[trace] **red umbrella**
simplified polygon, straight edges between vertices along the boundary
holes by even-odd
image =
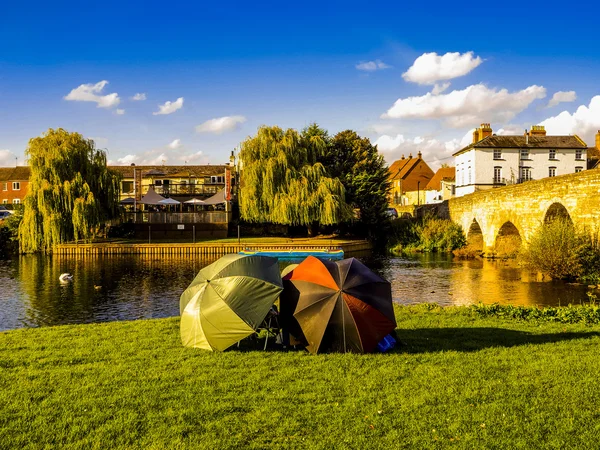
[[[371,352],[384,337],[396,328],[396,323],[392,303],[390,283],[378,276],[354,257],[334,262],[309,256],[291,272],[283,277],[284,289],[280,297],[280,303],[283,326],[296,338],[304,338],[308,344],[307,349],[312,353],[327,351],[358,352]]]

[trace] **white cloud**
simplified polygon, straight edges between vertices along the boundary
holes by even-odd
[[[115,114],[119,115],[123,115],[125,114],[125,110],[123,109],[116,109]]]
[[[557,91],[553,96],[549,102],[546,108],[550,108],[564,102],[574,102],[577,98],[576,91]]]
[[[496,133],[498,135],[523,135],[526,127],[518,125],[508,124],[510,125],[506,125],[499,129]]]
[[[479,56],[475,57],[473,52],[469,52],[462,54],[458,52],[448,53],[441,55],[434,53],[424,53],[415,60],[413,64],[402,76],[405,81],[412,82],[424,85],[432,85],[441,80],[449,80],[466,75],[482,63],[483,61]]]
[[[167,146],[171,149],[177,149],[181,147],[182,146],[181,141],[180,139],[176,139],[174,140]]]
[[[131,96],[131,100],[136,101],[142,101],[147,99],[147,98],[145,93],[136,93],[132,98]]]
[[[545,126],[548,135],[569,135],[576,134],[584,140],[589,145],[593,145],[595,141],[594,135],[600,128],[600,94],[592,98],[588,106],[582,105],[572,114],[567,111],[562,112],[556,116],[550,117],[539,124]]]
[[[11,152],[11,151],[7,149],[2,149],[4,150],[0,150],[0,167],[13,167],[16,165],[17,161],[15,160],[16,156],[17,155]]]
[[[209,120],[195,127],[196,131],[199,133],[206,133],[221,134],[225,132],[234,130],[238,128],[243,123],[247,120],[244,116],[236,115],[238,116],[226,116]]]
[[[535,99],[544,98],[546,94],[546,88],[534,85],[520,91],[509,93],[507,89],[491,89],[482,84],[478,84],[467,87],[463,90],[455,90],[447,94],[435,95],[428,93],[422,96],[398,99],[388,111],[380,117],[385,118],[422,119],[444,119],[447,125],[458,128],[476,125],[484,121],[492,121],[507,122],[529,106]]]
[[[391,66],[385,63],[378,59],[379,60],[372,61],[362,62],[356,65],[355,67],[357,70],[370,72],[380,70],[391,68]]]
[[[116,165],[129,165],[132,163],[136,163],[136,165],[139,161],[139,156],[137,155],[130,154],[118,159]]]
[[[168,101],[164,104],[159,106],[159,112],[153,112],[153,115],[164,115],[171,114],[178,110],[182,108],[184,100],[184,98],[180,97],[174,102]]]
[[[198,152],[191,154],[183,155],[181,156],[181,160],[188,164],[207,164],[208,160],[208,158],[204,155],[202,151],[198,151]]]
[[[447,82],[445,83],[438,84],[437,82],[434,86],[434,87],[431,92],[434,95],[438,95],[442,93],[447,90],[450,87],[451,83],[449,82]]]
[[[110,108],[116,106],[120,103],[120,99],[117,93],[108,94],[103,96],[99,95],[108,83],[108,81],[104,80],[94,84],[83,84],[71,91],[64,99],[69,101],[73,101],[96,102],[98,108]]]

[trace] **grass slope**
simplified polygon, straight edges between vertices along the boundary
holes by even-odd
[[[597,448],[600,436],[600,326],[541,322],[479,316],[468,308],[432,308],[418,307],[398,307],[399,337],[404,344],[393,353],[365,355],[310,355],[304,352],[231,351],[214,353],[180,347],[178,332],[179,318],[7,331],[0,334],[0,448],[254,448],[489,448],[508,449],[559,448],[582,449]]]

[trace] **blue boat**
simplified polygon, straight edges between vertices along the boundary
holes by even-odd
[[[344,259],[344,251],[341,249],[332,250],[322,249],[292,249],[286,250],[282,249],[276,250],[258,250],[246,249],[239,252],[239,254],[246,255],[255,255],[275,257],[281,259],[302,259],[311,256],[333,260]]]

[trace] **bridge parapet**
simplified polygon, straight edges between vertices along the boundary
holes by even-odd
[[[547,178],[478,192],[449,200],[447,204],[447,213],[449,218],[462,226],[467,235],[475,220],[480,228],[483,239],[483,251],[494,250],[499,232],[505,224],[510,223],[515,227],[524,243],[528,241],[534,233],[544,221],[550,207],[555,204],[563,205],[575,226],[600,231],[600,170],[593,169],[579,173]],[[557,210],[556,205],[552,210]]]

